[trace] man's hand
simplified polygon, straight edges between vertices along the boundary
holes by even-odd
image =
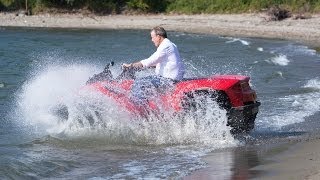
[[[128,64],[127,63],[123,63],[122,65],[122,69],[127,69],[132,67],[132,63]]]
[[[143,69],[143,64],[140,62],[137,62],[133,63],[129,63],[131,64],[124,63],[122,64],[122,68],[125,69],[131,69],[131,68],[136,70],[140,70]]]

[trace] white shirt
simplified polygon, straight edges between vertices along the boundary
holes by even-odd
[[[169,39],[165,38],[158,47],[156,52],[152,54],[149,58],[139,61],[144,65],[142,66],[147,67],[156,66],[155,73],[163,77],[168,78],[175,80],[180,80],[183,78],[184,72],[184,66],[179,53],[176,45],[169,40]]]

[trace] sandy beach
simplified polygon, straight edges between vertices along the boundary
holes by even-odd
[[[76,14],[65,14],[51,15],[47,14],[28,16],[9,13],[0,13],[0,27],[19,27],[72,28],[105,29],[150,29],[155,26],[160,25],[171,31],[177,31],[195,33],[202,33],[238,37],[254,37],[291,40],[303,43],[312,47],[320,48],[320,14],[314,15],[309,19],[299,19],[289,18],[282,21],[267,21],[267,16],[263,14],[220,15],[148,15],[144,16],[140,15],[130,16],[121,15],[99,16]],[[320,179],[320,141],[317,137],[310,140],[302,140],[292,145],[281,153],[271,157],[271,163],[254,167],[254,169],[271,172],[275,173],[261,179]],[[205,157],[210,166],[210,156]],[[197,177],[196,174],[189,177]]]
[[[220,35],[225,36],[250,37],[285,39],[297,41],[316,47],[320,47],[320,14],[314,15],[309,19],[299,19],[289,18],[282,21],[267,21],[268,17],[264,13],[259,14],[219,15],[166,15],[162,14],[158,15],[140,15],[130,16],[120,15],[98,16],[78,14],[63,14],[51,15],[47,14],[28,16],[22,15],[18,15],[11,13],[0,13],[0,26],[31,27],[44,27],[67,28],[111,29],[150,29],[155,26],[160,25],[171,31],[176,31],[196,33],[203,33]]]
[[[320,142],[318,138],[315,139],[305,140],[301,142],[295,144],[291,146],[285,151],[270,158],[271,163],[265,165],[261,165],[254,168],[256,170],[264,171],[270,173],[265,177],[258,179],[283,179],[300,180],[304,179],[311,180],[316,180],[320,179]]]

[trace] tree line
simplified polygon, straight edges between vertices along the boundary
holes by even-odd
[[[203,13],[207,14],[224,13],[235,13],[258,12],[268,9],[275,6],[283,8],[295,13],[320,13],[320,0],[0,0],[0,11],[10,11],[25,10],[32,14],[37,14],[45,12],[67,13],[78,12],[87,12],[101,15],[110,14],[121,14],[154,13],[168,13],[199,14]]]

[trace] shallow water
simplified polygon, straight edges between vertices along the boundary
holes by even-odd
[[[169,38],[177,44],[188,70],[186,77],[208,76],[212,74],[239,74],[251,76],[251,84],[256,91],[262,104],[255,125],[255,129],[249,136],[236,139],[229,134],[229,129],[225,126],[226,116],[223,110],[212,108],[218,115],[208,112],[197,127],[192,120],[186,122],[186,126],[181,126],[181,122],[167,113],[166,118],[174,121],[161,122],[157,121],[147,122],[142,120],[132,121],[127,113],[111,101],[96,94],[78,94],[78,90],[90,76],[101,71],[106,63],[113,61],[118,64],[148,57],[154,50],[148,31],[140,30],[76,30],[0,28],[0,122],[0,178],[73,178],[95,179],[100,178],[112,179],[161,178],[182,178],[197,171],[215,178],[230,179],[236,177],[250,178],[260,173],[248,170],[262,163],[259,151],[263,148],[262,144],[277,144],[300,136],[306,133],[313,133],[319,129],[318,117],[320,106],[320,57],[315,50],[291,41],[239,38],[169,32]],[[62,102],[70,106],[71,121],[61,122],[50,112],[51,108]],[[85,121],[85,113],[91,110],[87,107],[98,108],[103,115],[101,122],[93,127]],[[111,69],[114,74],[120,74],[119,67],[115,66]],[[203,158],[210,154],[209,165]],[[140,77],[153,72],[141,72]],[[213,120],[212,126],[205,125]],[[85,123],[79,125],[79,119]]]

